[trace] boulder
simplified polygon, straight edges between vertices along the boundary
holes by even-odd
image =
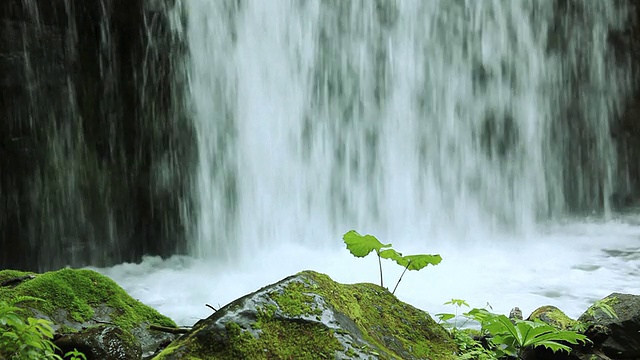
[[[591,331],[590,338],[594,339],[594,345],[600,347],[607,356],[613,359],[640,359],[640,296],[636,295],[616,293],[613,293],[599,302],[610,306],[618,317],[610,317],[597,303],[584,312],[577,321],[593,324],[587,331]]]
[[[50,320],[57,335],[69,339],[86,338],[90,334],[96,334],[95,343],[103,342],[107,339],[119,338],[127,349],[140,347],[143,353],[153,353],[162,344],[174,339],[175,335],[148,329],[150,323],[168,327],[176,327],[175,323],[155,310],[130,297],[122,288],[109,278],[91,270],[81,269],[63,269],[41,274],[29,273],[12,270],[0,270],[0,300],[9,301],[16,299],[26,299],[17,304],[30,311],[34,317]],[[131,333],[137,345],[133,345],[122,339],[128,339]],[[105,324],[110,325],[106,329],[102,326],[99,331],[91,328]],[[29,300],[35,297],[42,300]]]
[[[548,306],[543,306],[537,309],[531,314],[527,320],[534,321],[538,320],[548,324],[560,330],[571,330],[575,326],[577,322],[566,315],[563,311],[558,308],[554,306],[546,305]]]
[[[457,348],[448,332],[431,318],[429,314],[400,301],[386,289],[373,284],[359,284],[345,285],[334,282],[328,276],[310,271],[304,271],[238,299],[223,307],[208,318],[197,322],[190,333],[184,335],[169,346],[154,359],[158,360],[185,359],[349,359],[357,358],[378,359],[456,359]]]
[[[108,325],[99,325],[59,337],[54,342],[61,350],[63,354],[76,349],[81,352],[89,359],[113,360],[130,359],[140,359],[142,356],[142,351],[140,343],[131,333],[119,327]]]

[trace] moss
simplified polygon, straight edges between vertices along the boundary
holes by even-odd
[[[288,315],[295,317],[305,315],[321,315],[321,310],[314,307],[314,296],[308,294],[307,291],[311,290],[308,285],[298,281],[294,281],[286,287],[283,292],[273,292],[269,295],[271,299],[275,301],[282,312]]]
[[[548,324],[560,330],[569,330],[575,327],[578,321],[574,320],[570,318],[563,312],[558,308],[554,306],[542,306],[534,311],[529,317],[530,320],[538,320]]]
[[[62,269],[60,270],[39,274],[33,279],[23,282],[17,286],[0,288],[0,298],[9,300],[21,296],[33,296],[46,301],[26,305],[34,308],[53,319],[60,308],[68,311],[69,317],[78,322],[84,322],[92,319],[95,307],[106,305],[114,310],[109,315],[112,322],[126,330],[130,330],[142,323],[149,322],[165,326],[176,326],[172,320],[160,314],[155,310],[130,297],[126,292],[111,279],[92,270],[80,269]],[[0,271],[0,281],[10,278],[31,274],[10,270]]]
[[[61,325],[57,332],[57,333],[62,334],[70,334],[78,332],[79,330],[65,325]]]
[[[426,313],[400,301],[386,289],[373,284],[358,284],[348,285],[336,283],[326,275],[306,270],[302,275],[309,277],[319,284],[317,293],[325,298],[338,311],[353,319],[367,341],[389,354],[396,354],[409,358],[424,358],[453,359],[456,347],[450,334],[440,326]]]

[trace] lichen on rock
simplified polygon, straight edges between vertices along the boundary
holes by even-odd
[[[439,325],[427,313],[400,301],[386,289],[373,284],[358,284],[348,285],[336,283],[325,275],[310,271],[303,271],[234,301],[219,310],[207,319],[199,321],[190,332],[173,343],[158,356],[156,360],[183,359],[349,359],[353,358],[382,359],[454,359],[457,348],[449,333]]]

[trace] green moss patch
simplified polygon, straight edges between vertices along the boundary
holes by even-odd
[[[310,271],[300,273],[314,280],[318,285],[316,292],[327,300],[335,309],[354,321],[366,340],[373,344],[392,358],[401,359],[455,359],[454,354],[457,350],[450,334],[433,320],[427,313],[402,302],[387,290],[377,285],[365,283],[348,285],[336,283],[326,275]]]
[[[284,291],[280,292],[274,292],[270,293],[270,298],[276,302],[280,310],[286,314],[291,316],[314,315],[321,315],[321,309],[314,307],[315,297],[308,292],[311,290],[308,285],[301,282],[294,281],[286,287]]]
[[[126,292],[111,279],[92,270],[80,269],[63,269],[41,274],[35,274],[35,279],[27,280],[14,287],[0,287],[0,299],[9,300],[24,296],[30,296],[42,299],[45,301],[31,302],[26,302],[22,305],[34,309],[55,320],[60,313],[60,309],[68,312],[69,320],[80,323],[89,321],[93,318],[95,309],[101,306],[107,306],[113,310],[108,314],[111,322],[126,330],[130,330],[142,323],[147,322],[167,326],[176,326],[172,320],[160,314],[155,310],[130,297]],[[33,274],[11,270],[2,270],[0,274],[0,282],[8,279]]]
[[[529,316],[529,320],[533,321],[538,320],[548,324],[560,330],[569,330],[573,328],[579,322],[570,318],[563,312],[558,308],[554,306],[542,306],[537,309]]]

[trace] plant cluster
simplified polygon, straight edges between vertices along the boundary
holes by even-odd
[[[569,353],[571,349],[567,344],[576,344],[589,342],[588,338],[584,335],[572,330],[560,330],[550,325],[540,321],[533,321],[514,319],[510,319],[504,315],[492,313],[485,308],[474,308],[462,314],[466,321],[474,321],[480,324],[481,328],[478,337],[485,339],[485,347],[470,337],[470,330],[460,330],[454,322],[451,332],[464,355],[474,359],[498,359],[509,357],[521,358],[526,350],[542,346],[555,352],[562,351]],[[465,300],[454,299],[445,303],[456,306],[456,314],[448,313],[435,314],[442,322],[457,318],[458,310],[463,307],[469,307]]]
[[[344,234],[343,238],[348,250],[356,257],[365,257],[373,251],[377,254],[379,262],[380,282],[380,286],[384,287],[383,281],[382,264],[381,259],[389,259],[404,267],[404,270],[400,276],[392,292],[394,294],[402,278],[407,270],[420,270],[428,265],[436,265],[440,263],[442,259],[440,255],[421,254],[415,255],[403,255],[392,248],[392,244],[382,244],[375,236],[369,235],[361,235],[354,230],[352,230]]]
[[[17,306],[18,303],[28,301],[42,301],[41,299],[30,297],[18,297],[10,302],[0,301],[0,359],[13,360],[31,359],[32,360],[49,359],[64,360],[59,354],[55,354],[61,350],[52,342],[53,336],[52,323],[45,319],[37,319],[26,315],[24,310]],[[74,349],[74,351],[69,352],[63,357],[72,360],[87,360],[84,354]]]
[[[541,321],[533,321],[514,319],[510,319],[504,315],[492,313],[486,308],[474,308],[462,314],[465,320],[462,327],[469,321],[474,321],[480,324],[481,329],[475,338],[472,334],[473,330],[461,330],[458,326],[458,310],[469,305],[465,300],[453,299],[444,304],[456,306],[456,312],[452,314],[448,313],[437,314],[440,320],[445,322],[453,319],[454,323],[450,327],[451,333],[461,352],[460,359],[471,359],[492,360],[513,357],[521,359],[526,350],[542,346],[555,352],[560,351],[571,352],[570,344],[575,345],[588,342],[588,338],[584,335],[572,330],[561,330]],[[380,277],[380,285],[383,286],[382,259],[390,259],[405,268],[398,280],[392,293],[394,293],[406,270],[419,270],[429,265],[438,265],[442,259],[440,255],[404,255],[393,249],[391,244],[383,244],[375,237],[371,235],[360,235],[356,230],[352,230],[343,235],[343,240],[351,254],[357,257],[364,257],[375,251],[378,257]],[[610,316],[616,316],[612,308],[605,303],[596,303],[593,309],[598,309]],[[480,343],[476,338],[484,339],[484,343]]]

